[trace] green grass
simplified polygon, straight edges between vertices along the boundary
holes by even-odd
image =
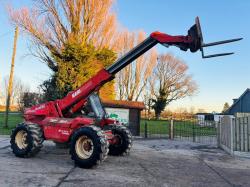
[[[191,137],[192,136],[207,136],[216,135],[216,128],[213,126],[201,126],[197,124],[197,122],[189,120],[185,120],[187,121],[174,121],[174,132],[175,136]],[[168,120],[146,120],[142,119],[141,122],[140,127],[140,131],[142,135],[145,133],[145,121],[147,124],[147,128],[148,134],[167,135],[169,134],[170,121]]]
[[[169,127],[170,121],[162,120],[147,120],[141,119],[140,128],[140,132],[143,134],[145,131],[145,121],[147,124],[147,130],[149,134],[168,134],[169,132]]]
[[[3,127],[4,123],[4,113],[0,113],[0,135],[8,135],[10,134],[12,129],[15,128],[17,124],[23,121],[23,119],[21,115],[22,114],[10,113],[8,123],[8,128],[5,128]]]

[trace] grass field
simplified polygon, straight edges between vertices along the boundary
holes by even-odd
[[[8,135],[10,134],[12,129],[19,123],[23,121],[22,116],[20,114],[14,113],[10,113],[9,117],[8,124],[9,127],[7,128],[3,128],[4,122],[4,113],[0,113],[0,134],[3,135]]]
[[[182,120],[184,121],[174,121],[174,132],[175,136],[181,136],[185,137],[196,136],[207,136],[216,135],[216,128],[213,126],[201,126],[197,124],[197,121],[186,121]],[[140,127],[140,131],[142,135],[145,133],[145,123],[147,123],[147,130],[148,134],[168,135],[169,133],[170,121],[168,120],[146,120],[142,119],[141,122]]]

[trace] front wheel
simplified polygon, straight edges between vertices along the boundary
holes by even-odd
[[[70,152],[72,160],[74,160],[76,165],[83,168],[90,168],[95,165],[99,162],[105,160],[107,156],[109,150],[108,149],[109,144],[105,134],[104,133],[101,129],[95,126],[89,126],[87,127],[82,127],[76,130],[73,134],[71,140],[70,148]]]
[[[109,149],[109,154],[112,155],[117,156],[129,153],[132,146],[132,136],[130,130],[126,127],[122,125],[111,125],[112,134],[114,135],[114,139],[115,138],[117,143],[113,144],[110,144]]]
[[[42,148],[42,144],[44,140],[43,136],[43,132],[39,125],[35,124],[29,124],[21,123],[12,131],[10,143],[11,144],[11,148],[13,152],[17,157],[21,157],[23,158],[35,156],[41,149]]]

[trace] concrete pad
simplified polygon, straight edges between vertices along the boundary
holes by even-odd
[[[10,140],[9,136],[5,136],[1,135],[0,138],[0,149],[2,149],[8,147],[10,144]]]
[[[166,140],[136,140],[130,155],[126,156],[115,157],[109,156],[107,160],[99,165],[91,169],[82,169],[74,166],[67,149],[59,149],[51,142],[45,142],[45,145],[41,152],[34,158],[26,159],[16,158],[12,153],[10,147],[0,149],[0,186],[61,186],[65,187],[70,186],[137,186],[176,186],[180,187],[197,186],[216,186],[220,187],[235,186],[250,186],[250,159],[241,159],[232,157],[221,150],[214,147],[195,143]]]
[[[9,147],[5,149],[0,150],[0,178],[1,184],[6,184],[3,186],[56,186],[60,181],[67,173],[70,169],[74,168],[73,162],[71,160],[68,154],[68,150],[55,150],[55,147],[53,143],[45,143],[44,149],[35,157],[26,159],[27,158],[18,158],[13,155],[12,151]]]

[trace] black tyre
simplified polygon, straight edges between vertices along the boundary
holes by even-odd
[[[127,154],[129,153],[132,146],[132,136],[130,131],[125,126],[121,125],[112,125],[111,128],[113,135],[117,138],[118,142],[117,144],[110,144],[109,149],[109,154],[112,155],[117,156]]]
[[[37,125],[35,124],[30,124],[28,125],[24,123],[21,123],[12,131],[10,143],[11,144],[11,148],[14,154],[18,157],[26,158],[29,157],[35,156],[41,149],[43,145],[42,144],[44,140],[43,133],[42,129]]]
[[[72,160],[74,160],[76,165],[83,168],[90,168],[100,162],[105,160],[107,156],[109,150],[108,149],[109,144],[105,134],[104,133],[101,129],[95,126],[90,126],[86,127],[82,127],[75,131],[72,136],[71,139],[70,148],[70,152]]]

